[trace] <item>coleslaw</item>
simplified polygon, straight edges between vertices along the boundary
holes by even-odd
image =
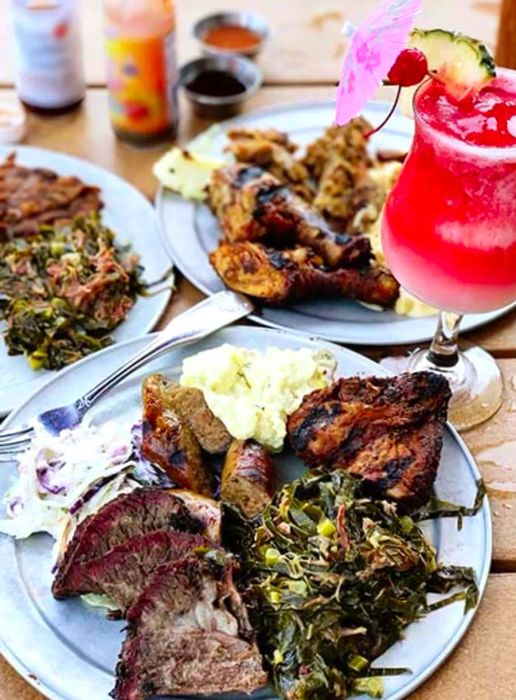
[[[54,550],[54,561],[58,558],[79,522],[119,495],[130,492],[144,483],[157,483],[164,478],[141,456],[141,422],[131,426],[121,426],[112,420],[97,426],[86,421],[74,429],[62,431],[59,436],[53,436],[40,427],[35,425],[35,435],[29,448],[21,455],[18,467],[18,478],[4,497],[7,518],[0,520],[0,531],[21,540],[37,532],[47,532],[57,541]]]

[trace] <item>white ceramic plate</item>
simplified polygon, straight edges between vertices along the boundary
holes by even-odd
[[[48,697],[57,700],[108,700],[108,693],[114,685],[114,669],[122,641],[123,622],[110,622],[100,613],[89,610],[77,599],[58,602],[50,595],[51,576],[50,565],[51,538],[45,535],[34,536],[25,541],[15,541],[0,534],[0,621],[0,639],[5,657],[28,681]],[[119,422],[130,423],[141,413],[140,388],[142,377],[153,371],[165,371],[176,377],[184,356],[227,342],[250,348],[264,349],[268,346],[295,348],[326,348],[332,351],[338,361],[337,375],[369,374],[386,375],[386,371],[368,359],[340,347],[298,335],[253,327],[235,326],[159,359],[126,382],[94,408],[94,422],[116,418]],[[474,615],[474,610],[463,615],[463,604],[455,604],[439,610],[409,627],[403,639],[389,650],[377,663],[383,666],[409,667],[413,673],[386,679],[385,700],[399,700],[409,694],[441,664],[459,642]],[[5,428],[25,421],[35,414],[50,407],[67,403],[88,388],[105,373],[113,370],[144,346],[146,339],[139,339],[104,350],[60,373],[44,389],[37,392],[6,421]],[[432,521],[425,530],[438,550],[440,561],[474,567],[481,592],[487,580],[491,556],[491,527],[488,502],[474,518],[466,518],[460,532],[454,519]],[[437,496],[459,503],[472,504],[479,474],[471,455],[455,431],[448,429],[445,435],[441,464],[436,484]],[[279,480],[290,480],[300,475],[305,469],[293,455],[274,458]],[[0,495],[4,494],[15,474],[14,466],[0,468]],[[257,699],[269,700],[275,696],[270,689],[263,689],[252,696]],[[248,695],[225,695],[226,700],[248,700]]]
[[[155,212],[150,202],[134,187],[114,174],[100,167],[80,159],[52,151],[26,146],[12,148],[0,147],[0,161],[14,149],[17,154],[17,163],[31,167],[43,167],[53,170],[61,175],[75,175],[86,183],[100,187],[103,204],[102,221],[116,233],[116,239],[119,244],[129,243],[140,256],[140,261],[144,268],[144,280],[151,282],[157,280],[171,267],[157,229]],[[44,383],[56,373],[43,370],[37,372],[31,369],[23,356],[8,356],[6,345],[0,337],[0,416],[4,415],[24,401]],[[152,329],[159,319],[167,304],[169,294],[166,290],[156,295],[138,298],[126,319],[113,333],[116,343],[138,337]],[[172,278],[161,288],[170,287]]]
[[[414,318],[399,315],[391,311],[373,311],[354,301],[341,299],[325,300],[301,302],[282,307],[264,306],[251,318],[258,323],[276,328],[289,329],[342,343],[374,346],[422,342],[432,339],[436,328],[436,317]],[[206,205],[192,203],[165,189],[160,189],[156,200],[163,240],[179,270],[200,290],[209,295],[224,289],[224,285],[209,263],[208,254],[217,247],[220,236],[220,226]],[[301,103],[258,111],[221,124],[218,129],[209,131],[206,141],[214,157],[222,157],[228,128],[235,126],[254,128],[272,127],[287,132],[295,143],[304,146],[320,135],[334,121],[335,107],[331,101],[311,103]],[[413,130],[413,121],[396,113],[384,128],[370,139],[372,150],[383,148],[407,151],[410,146]],[[507,308],[490,313],[466,316],[462,325],[462,330],[470,330],[494,319],[506,312]],[[373,125],[381,122],[391,105],[380,102],[370,102],[362,113]]]

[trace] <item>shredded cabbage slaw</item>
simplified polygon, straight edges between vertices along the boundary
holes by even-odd
[[[5,496],[7,518],[0,520],[0,531],[19,539],[28,537],[34,533],[43,532],[49,533],[56,540],[54,559],[58,557],[79,522],[119,495],[129,492],[142,484],[141,470],[146,481],[153,481],[155,470],[139,455],[141,424],[123,427],[112,420],[97,426],[86,422],[73,429],[62,431],[59,436],[52,436],[39,426],[34,426],[36,432],[29,448],[21,455],[18,467],[18,477]]]

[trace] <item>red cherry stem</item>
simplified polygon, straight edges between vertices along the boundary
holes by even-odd
[[[390,110],[384,120],[376,127],[365,134],[364,137],[367,139],[371,137],[375,133],[382,129],[385,125],[390,119],[394,112],[396,108],[401,94],[402,86],[398,86],[396,96],[393,104],[392,105]]]

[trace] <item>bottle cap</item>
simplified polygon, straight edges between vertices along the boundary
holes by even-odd
[[[16,143],[22,140],[26,131],[26,117],[24,108],[19,101],[12,99],[0,99],[0,144]]]

